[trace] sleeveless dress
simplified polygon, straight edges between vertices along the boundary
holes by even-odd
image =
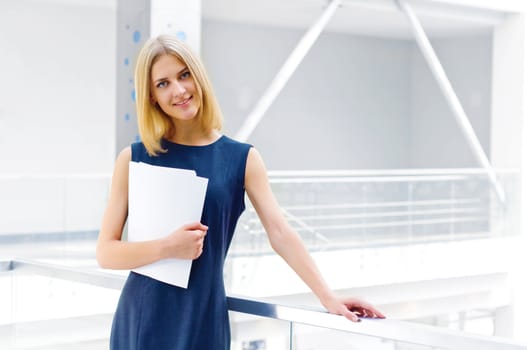
[[[198,176],[209,178],[201,222],[209,227],[204,243],[203,252],[199,258],[193,261],[187,289],[170,285],[136,273],[130,272],[121,294],[113,321],[110,342],[110,350],[226,350],[230,348],[230,331],[223,277],[224,262],[239,217],[245,208],[244,197],[245,192],[244,181],[247,156],[251,146],[231,139],[223,135],[212,144],[203,146],[192,146],[176,144],[162,139],[162,147],[168,151],[155,157],[148,156],[143,143],[132,143],[132,161],[148,163],[154,165],[195,170]]]

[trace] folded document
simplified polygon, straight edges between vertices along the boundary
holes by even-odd
[[[128,240],[132,242],[152,240],[164,237],[185,224],[200,221],[202,213],[208,181],[208,178],[198,177],[194,171],[183,169],[155,166],[149,164],[131,161],[129,165],[128,232]],[[137,268],[133,271],[176,286],[187,288],[189,279],[192,260],[174,259],[166,259]]]

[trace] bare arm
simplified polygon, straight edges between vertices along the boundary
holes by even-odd
[[[268,235],[272,248],[279,254],[307,285],[319,299],[329,312],[342,315],[353,321],[359,321],[356,313],[362,316],[377,317],[385,317],[369,303],[356,298],[337,298],[328,286],[297,233],[293,230],[284,217],[270,187],[264,162],[258,152],[253,147],[248,154],[245,182],[246,191]]]
[[[185,225],[161,239],[142,242],[132,242],[120,241],[128,213],[128,169],[131,158],[131,150],[129,146],[121,152],[116,160],[109,199],[104,215],[97,243],[96,254],[99,265],[104,268],[115,269],[133,269],[162,259],[169,258],[195,259],[201,255],[204,237],[206,233],[207,227],[199,223]]]

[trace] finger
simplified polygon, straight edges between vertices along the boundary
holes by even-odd
[[[200,257],[203,252],[203,248],[201,247],[199,248],[198,248],[195,254],[194,259],[196,259]]]
[[[366,309],[363,310],[363,314],[365,317],[369,317],[371,318],[375,317],[375,313],[373,311]]]
[[[374,313],[374,312],[366,308],[361,308],[360,311],[359,311],[362,316],[367,317],[373,317]]]
[[[385,318],[385,316],[381,313],[378,311],[368,310],[364,310],[365,313],[367,317],[376,318]]]
[[[196,230],[199,226],[199,222],[192,222],[194,223],[190,223],[184,224],[181,228],[182,230],[187,231]]]
[[[353,322],[360,322],[360,318],[354,313],[348,310],[346,310],[343,312],[343,316],[344,316],[349,320]]]
[[[359,308],[355,308],[357,309],[353,309],[352,312],[359,316],[366,317],[368,317],[368,315],[365,309]]]
[[[368,307],[359,309],[360,314],[366,317],[370,317],[374,318],[376,317],[381,318],[385,318],[385,317],[382,313],[372,306]]]
[[[386,318],[386,316],[372,305],[366,301],[356,298],[347,298],[342,301],[347,305],[348,309],[354,311],[358,311],[362,314],[371,317]]]
[[[370,307],[372,308],[368,308],[370,309],[368,310],[374,314],[374,317],[382,318],[386,318],[386,316],[380,312],[380,311],[373,307]]]
[[[345,302],[348,306],[349,309],[353,311],[357,311],[362,315],[367,317],[371,317],[386,318],[383,314],[372,305],[367,302],[360,300],[359,301],[355,300],[352,300]]]
[[[360,310],[362,311],[360,312],[364,312],[366,311],[375,313],[379,312],[380,313],[373,305],[365,301],[360,300],[360,301],[357,302],[353,304],[353,306]]]
[[[188,230],[198,230],[207,231],[208,229],[208,227],[199,222],[192,222],[194,223],[190,223],[183,225],[183,229]]]
[[[187,231],[189,232],[194,235],[195,235],[196,240],[201,240],[205,237],[206,233],[206,231],[198,230],[191,230]]]

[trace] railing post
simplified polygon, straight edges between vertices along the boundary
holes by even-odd
[[[294,328],[294,324],[293,322],[289,322],[289,350],[293,350],[294,348],[294,343],[293,339],[294,335],[294,331],[293,326]]]

